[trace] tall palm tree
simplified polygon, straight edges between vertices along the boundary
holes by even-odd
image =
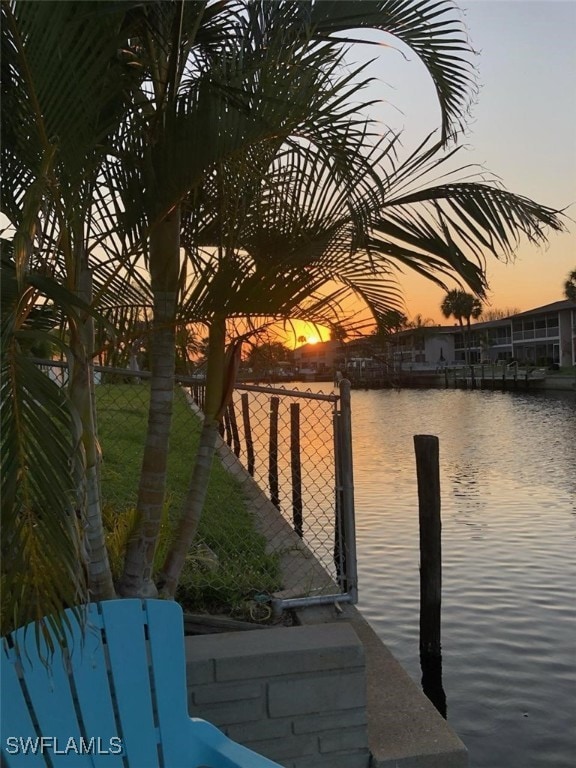
[[[441,304],[441,311],[446,318],[453,316],[458,321],[465,339],[465,360],[467,364],[470,362],[470,329],[471,319],[477,319],[481,316],[483,308],[481,302],[477,297],[462,290],[454,289],[447,292]],[[466,322],[466,332],[464,332],[464,319]]]
[[[65,602],[73,606],[87,587],[96,599],[114,595],[101,524],[99,481],[99,452],[96,436],[91,367],[93,348],[92,278],[89,261],[90,210],[99,169],[105,157],[107,138],[123,118],[124,93],[132,75],[119,56],[121,27],[130,2],[121,9],[88,2],[79,9],[71,3],[31,3],[2,0],[2,148],[3,182],[2,211],[11,223],[16,294],[14,300],[3,306],[3,354],[2,411],[5,464],[3,504],[3,522],[10,533],[3,538],[3,565],[8,575],[2,599],[11,623],[38,618]],[[40,332],[30,324],[35,303],[51,303],[65,330],[65,347],[71,369],[69,393],[58,392],[24,359],[23,335]],[[35,422],[42,409],[28,406],[42,401],[59,437],[44,430],[43,440]],[[77,520],[77,526],[63,526],[63,520]],[[88,550],[84,558],[78,531]],[[61,415],[68,413],[67,429]]]
[[[288,142],[280,146],[268,169],[264,164],[270,157],[269,145],[250,151],[251,167],[265,171],[247,173],[245,158],[237,158],[216,167],[201,189],[183,209],[187,215],[183,239],[190,261],[192,282],[188,300],[189,316],[205,323],[209,331],[207,376],[203,426],[195,465],[174,542],[167,556],[160,579],[164,596],[173,597],[185,558],[199,525],[218,433],[218,424],[231,394],[240,354],[241,344],[231,342],[226,349],[227,319],[240,317],[281,318],[299,317],[312,321],[337,322],[332,306],[336,296],[319,296],[318,290],[329,281],[331,258],[334,264],[349,252],[351,232],[359,230],[359,197],[353,190],[353,180],[366,181],[354,166],[344,172],[340,145],[336,159],[326,157],[327,142],[304,146]],[[365,163],[364,177],[373,173],[369,163]]]
[[[363,134],[350,118],[345,120],[328,106],[349,92],[348,76],[334,86],[330,76],[339,63],[329,45],[307,46],[304,38],[305,22],[302,3],[247,4],[231,34],[227,27],[217,56],[210,58],[210,70],[203,70],[206,57],[197,37],[208,13],[222,12],[222,6],[207,6],[202,2],[202,18],[176,21],[175,13],[182,10],[182,4],[164,4],[151,28],[146,16],[138,40],[150,61],[159,61],[162,72],[174,72],[175,82],[164,88],[162,78],[155,84],[155,100],[149,98],[145,120],[153,120],[144,133],[126,132],[121,152],[137,158],[141,153],[149,162],[141,168],[135,162],[130,179],[124,166],[111,169],[110,184],[122,195],[126,211],[140,229],[143,214],[150,233],[148,261],[154,304],[151,395],[148,434],[144,454],[137,506],[137,524],[128,548],[121,588],[123,594],[153,594],[156,590],[150,578],[155,542],[160,523],[165,489],[166,461],[174,377],[175,326],[178,291],[183,274],[180,269],[181,200],[190,193],[193,198],[203,175],[219,157],[241,152],[246,159],[251,147],[268,141],[272,148],[304,126],[326,142],[343,163],[346,147],[354,139],[357,145]],[[142,136],[153,135],[152,147],[143,142]],[[217,346],[223,342],[223,326],[220,322]],[[353,159],[359,166],[366,163],[357,153]],[[200,49],[200,63],[195,55],[194,45]],[[145,195],[133,195],[141,186]],[[144,192],[154,189],[150,198]]]
[[[337,120],[330,104],[344,99],[341,87],[337,97],[331,80],[341,58],[344,41],[331,35],[357,27],[374,27],[393,33],[413,47],[429,69],[438,94],[442,115],[442,141],[453,135],[462,121],[462,111],[470,96],[472,78],[466,59],[453,56],[453,46],[467,46],[463,33],[452,25],[435,24],[439,17],[454,11],[450,3],[441,8],[431,0],[398,4],[387,2],[294,2],[279,0],[272,2],[238,2],[238,12],[217,45],[219,58],[206,53],[208,45],[201,47],[203,65],[209,58],[210,76],[202,77],[202,66],[189,66],[199,31],[209,30],[208,43],[214,43],[214,29],[204,24],[206,14],[230,19],[229,6],[199,4],[194,25],[185,18],[191,3],[144,4],[143,31],[139,36],[140,63],[156,62],[155,68],[147,70],[154,85],[154,99],[144,98],[146,119],[150,114],[152,122],[140,136],[153,137],[148,179],[130,184],[132,206],[149,207],[148,224],[150,231],[149,263],[155,299],[155,346],[152,351],[152,393],[149,422],[149,435],[144,456],[138,504],[138,525],[128,551],[122,586],[123,594],[144,594],[151,589],[150,568],[165,488],[165,460],[170,418],[170,378],[173,366],[170,353],[178,268],[178,235],[179,202],[186,191],[196,186],[199,171],[217,158],[267,138],[286,138],[302,123],[331,145],[333,152],[363,137],[366,129],[357,126],[348,107],[349,120]],[[138,204],[139,189],[154,190],[153,196]],[[236,35],[239,46],[221,44]],[[356,153],[356,163],[363,164],[362,154]],[[224,335],[220,327],[219,346]]]
[[[576,269],[570,272],[564,284],[564,294],[566,299],[576,302]]]
[[[536,240],[543,237],[543,225],[560,226],[554,212],[493,187],[481,184],[453,183],[410,192],[408,182],[435,168],[439,162],[435,157],[441,145],[437,142],[431,147],[423,145],[408,160],[375,180],[374,172],[360,174],[367,164],[361,162],[354,178],[362,193],[362,204],[354,210],[354,219],[370,223],[370,227],[356,227],[355,248],[344,251],[356,257],[337,264],[337,273],[344,290],[352,291],[379,313],[388,310],[398,296],[390,284],[390,259],[409,265],[442,285],[442,275],[455,273],[476,291],[483,291],[483,266],[465,257],[463,246],[468,247],[480,262],[484,252],[506,252],[511,250],[519,230]],[[233,256],[239,242],[239,221],[249,221],[252,187],[259,182],[247,169],[263,172],[278,149],[278,141],[259,154],[237,155],[233,164],[223,163],[216,166],[211,177],[207,177],[205,187],[216,212],[204,230],[204,236],[213,249],[211,258],[204,258],[191,304],[192,316],[197,320],[205,317],[209,324],[209,351],[207,411],[202,441],[202,462],[197,462],[178,538],[180,564],[197,527],[216,437],[217,418],[225,406],[226,394],[230,391],[232,376],[226,373],[226,317],[235,316],[238,310],[231,312],[225,306],[245,279],[253,292],[255,282],[261,295],[267,262],[273,261],[270,276],[278,284],[282,268],[282,285],[291,280],[295,296],[302,288],[295,270],[286,271],[282,258],[258,260],[253,271]],[[270,291],[255,313],[262,315],[265,310],[276,317],[299,306],[294,299],[283,298],[280,309],[271,301],[276,291]],[[167,563],[165,569],[165,593],[173,593],[179,567]],[[315,255],[322,258],[327,244],[334,246],[330,229],[323,233],[324,241],[314,240]],[[392,139],[381,152],[392,163],[397,139]],[[193,225],[188,240],[192,252],[201,241]],[[324,284],[327,273],[334,277],[336,267],[317,274],[318,286]],[[229,348],[229,360],[232,371],[239,352],[238,346]],[[427,205],[436,224],[431,223],[428,215],[417,214],[418,208]],[[272,244],[269,231],[263,241],[268,247]],[[388,187],[389,196],[383,200],[382,187]],[[198,203],[203,195],[196,191],[193,202]],[[250,253],[250,245],[246,240],[242,251]],[[378,252],[382,255],[376,266],[373,254]],[[307,290],[312,291],[316,284],[308,280]],[[346,193],[355,188],[349,179]],[[279,90],[277,81],[273,78],[275,92]],[[303,162],[299,160],[293,164],[299,169]],[[218,306],[210,308],[215,296]],[[252,97],[251,108],[258,103]]]

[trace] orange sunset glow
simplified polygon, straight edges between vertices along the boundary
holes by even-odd
[[[548,246],[538,247],[524,239],[516,250],[515,259],[507,264],[490,257],[486,264],[486,273],[490,289],[485,308],[515,308],[522,311],[563,299],[563,282],[576,266],[576,146],[574,135],[576,100],[565,95],[576,91],[576,51],[573,40],[576,18],[576,4],[551,0],[521,3],[510,0],[459,1],[475,49],[480,52],[476,63],[481,87],[455,166],[470,164],[494,172],[507,189],[552,207],[567,210],[566,233],[551,234]],[[437,128],[437,97],[431,80],[407,49],[405,58],[391,52],[374,57],[372,46],[354,46],[354,60],[359,63],[372,62],[365,73],[375,78],[366,92],[376,100],[370,114],[383,125],[403,131],[402,148],[405,152],[414,147],[428,131]],[[447,323],[439,310],[444,291],[406,269],[399,277],[409,319],[419,314],[438,323]],[[376,34],[361,32],[365,39],[380,40]],[[538,106],[534,107],[534,93],[538,93]]]
[[[276,334],[279,340],[292,350],[305,344],[316,344],[330,339],[330,330],[324,326],[295,319],[285,324],[272,326],[271,331]]]

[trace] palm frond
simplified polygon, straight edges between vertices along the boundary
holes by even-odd
[[[63,390],[24,353],[20,343],[24,334],[13,329],[14,318],[9,315],[3,321],[0,422],[2,439],[2,634],[30,621],[38,621],[47,615],[57,613],[63,605],[73,606],[88,600],[81,526],[76,513],[79,501],[77,497],[77,478],[73,476],[72,459],[79,449],[79,425]]]
[[[442,142],[454,137],[457,132],[463,128],[469,104],[476,91],[474,70],[472,65],[473,51],[460,18],[456,4],[450,0],[325,0],[313,4],[311,15],[312,23],[316,25],[316,36],[345,32],[357,28],[370,28],[382,30],[401,40],[417,54],[426,67],[435,85],[442,113]]]

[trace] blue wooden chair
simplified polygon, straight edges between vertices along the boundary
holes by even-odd
[[[55,653],[49,664],[42,661],[44,640],[38,650],[34,625],[19,629],[4,640],[0,662],[1,698],[2,765],[13,766],[65,768],[161,768],[280,768],[277,764],[228,739],[222,732],[206,721],[188,717],[182,611],[178,604],[168,601],[127,599],[88,605],[86,625],[82,629],[71,615],[68,648]]]

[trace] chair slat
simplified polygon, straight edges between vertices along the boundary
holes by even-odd
[[[186,689],[183,614],[180,606],[173,602],[147,600],[147,607],[151,658],[153,663],[154,677],[165,765],[169,767],[178,765],[185,753],[193,756],[192,766],[208,765],[214,768],[278,768],[277,764],[232,741],[213,725],[201,719],[189,719]]]
[[[27,632],[25,628],[17,630],[12,636],[18,651],[18,657],[22,667],[28,692],[38,725],[40,737],[54,740],[50,743],[45,742],[44,750],[50,757],[54,768],[64,765],[70,765],[70,758],[66,751],[72,739],[74,745],[79,745],[82,734],[75,707],[69,679],[62,655],[56,651],[48,666],[43,662],[42,655],[46,658],[50,656],[44,637],[40,638],[40,649],[38,648],[35,633],[31,626]],[[67,632],[69,647],[74,648],[81,643],[80,627],[75,619],[71,617],[70,628]],[[74,763],[80,768],[91,768],[92,762],[88,754],[77,754]]]
[[[146,604],[149,632],[150,649],[164,764],[170,766],[177,764],[182,755],[190,751],[190,744],[187,736],[189,716],[188,711],[185,669],[183,614],[180,606],[176,603],[168,601],[154,601],[148,600]]]
[[[143,601],[132,599],[101,602],[100,608],[106,635],[110,667],[122,729],[122,736],[125,749],[134,768],[159,768],[158,749],[159,738],[154,720],[150,687],[150,676],[145,637],[146,614]]]
[[[87,619],[83,646],[74,647],[72,662],[73,674],[79,707],[81,712],[89,748],[106,758],[106,768],[123,768],[122,754],[118,750],[120,734],[115,718],[115,710],[108,677],[103,636],[103,621],[96,604],[91,604],[87,612]]]
[[[35,757],[33,753],[25,754],[21,748],[22,743],[26,744],[26,738],[36,738],[36,733],[23,692],[20,680],[16,672],[15,653],[13,649],[9,649],[5,639],[3,642],[0,681],[0,703],[2,708],[0,726],[1,739],[4,750],[2,755],[4,763],[10,768],[18,768],[23,765],[35,768],[45,765],[44,759],[39,755]],[[16,745],[12,744],[8,739],[16,739]]]

